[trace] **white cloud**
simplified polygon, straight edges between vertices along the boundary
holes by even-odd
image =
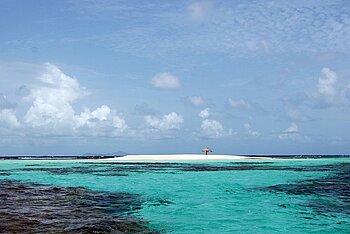
[[[205,108],[207,109],[202,110],[199,114],[200,117],[204,119],[206,119],[210,117],[211,113],[210,112],[210,108]]]
[[[293,123],[291,123],[291,124],[288,128],[283,131],[285,133],[295,133],[299,131],[297,124]]]
[[[194,21],[199,21],[204,19],[208,13],[212,6],[211,2],[202,0],[203,1],[199,1],[191,3],[187,8],[188,11],[191,19]]]
[[[201,123],[201,129],[200,133],[196,133],[196,131],[194,134],[200,137],[215,138],[219,138],[233,134],[233,130],[231,129],[230,128],[227,132],[221,123],[217,120],[213,119],[209,119],[212,115],[210,111],[210,108],[206,108],[199,112],[199,117],[203,119]]]
[[[12,109],[16,108],[17,104],[8,100],[6,96],[1,93],[0,94],[0,109]]]
[[[349,98],[349,88],[350,84],[346,86],[345,80],[339,80],[336,72],[326,67],[322,69],[322,75],[318,78],[317,88],[314,92],[309,95],[310,102],[312,108],[327,108],[340,106],[344,105],[348,103],[347,99]]]
[[[319,97],[329,104],[333,102],[337,94],[337,92],[335,88],[335,85],[337,81],[337,75],[335,72],[328,68],[323,68],[322,71],[323,76],[319,78],[317,87],[318,91],[318,97]]]
[[[244,110],[247,109],[251,109],[253,108],[251,104],[248,102],[242,99],[236,100],[229,98],[229,104],[232,108],[236,109],[240,109]]]
[[[122,131],[126,129],[128,127],[126,123],[125,124],[125,120],[118,116],[114,115],[112,118],[112,124],[113,122],[112,126],[117,129]]]
[[[40,85],[32,89],[29,98],[33,101],[32,105],[24,117],[25,122],[33,127],[42,126],[51,124],[56,125],[66,124],[71,125],[74,115],[74,111],[71,103],[84,96],[85,94],[84,88],[80,86],[79,82],[77,80],[66,75],[54,65],[47,63],[45,65],[45,73],[38,78]]]
[[[233,111],[240,112],[250,112],[255,114],[264,115],[267,113],[268,113],[261,105],[257,103],[253,103],[243,99],[235,99],[229,98],[228,101],[228,105]]]
[[[206,119],[202,121],[201,126],[202,131],[205,136],[211,138],[219,138],[227,135],[227,134],[222,125],[219,121],[210,119]]]
[[[166,89],[177,89],[181,87],[181,84],[179,79],[175,76],[168,72],[164,72],[156,75],[151,79],[151,83],[155,88]]]
[[[152,127],[157,129],[162,130],[179,129],[184,120],[182,116],[174,112],[172,112],[168,114],[163,116],[161,119],[157,117],[153,116],[144,116],[145,121]]]
[[[114,132],[111,134],[116,135],[117,135],[122,132],[127,128],[127,126],[124,120],[118,116],[115,115],[108,106],[104,105],[101,106],[93,111],[88,110],[90,109],[86,109],[79,115],[75,116],[74,121],[75,119],[75,123],[74,128],[77,129],[86,127],[92,129],[98,129],[102,130],[104,128],[115,128]],[[110,130],[106,129],[104,130],[108,131]]]
[[[203,106],[205,103],[204,99],[202,97],[198,96],[192,96],[188,98],[189,101],[193,106],[198,107]]]
[[[260,134],[260,132],[258,131],[253,130],[251,125],[249,123],[246,123],[245,122],[244,127],[247,131],[249,135],[255,136],[259,136]]]
[[[104,105],[99,108],[98,108],[92,112],[91,111],[91,116],[93,119],[97,119],[103,121],[103,120],[107,120],[108,117],[111,112],[110,108],[108,106]]]
[[[4,109],[0,110],[0,126],[7,128],[11,128],[11,129],[19,127],[20,125],[19,121],[18,121],[14,110],[7,109]]]
[[[34,131],[36,131],[40,134],[51,135],[49,134],[60,135],[62,134],[67,135],[110,135],[114,136],[125,130],[127,126],[122,118],[118,116],[107,106],[103,105],[95,110],[91,111],[87,107],[81,114],[76,114],[72,104],[78,99],[83,97],[87,94],[86,89],[79,84],[78,80],[63,73],[59,68],[52,64],[46,63],[44,73],[38,77],[39,85],[32,87],[28,99],[33,102],[24,117],[24,123]]]
[[[17,104],[8,100],[5,95],[4,95],[0,93],[0,127],[12,129],[17,128],[21,125],[20,124],[16,116],[16,112],[15,109],[17,106]]]
[[[295,123],[291,123],[289,127],[288,127],[279,134],[278,136],[280,140],[302,140],[303,138],[300,133],[299,130],[298,125]]]
[[[119,51],[121,50],[136,54],[163,54],[176,53],[183,50],[205,54],[210,53],[219,53],[232,54],[238,56],[254,56],[269,53],[279,54],[284,53],[323,53],[331,51],[340,52],[348,51],[350,47],[350,25],[349,6],[341,1],[244,1],[237,2],[221,1],[215,8],[211,6],[210,1],[193,1],[188,5],[175,2],[157,3],[150,3],[145,6],[137,6],[129,1],[114,3],[113,11],[109,10],[99,15],[104,16],[109,14],[116,15],[122,19],[131,19],[133,26],[140,25],[126,29],[118,29],[112,33],[93,36],[91,40],[95,43]],[[183,19],[183,12],[178,10],[179,6],[187,9],[187,13],[192,21],[203,23],[203,27],[179,27],[179,24],[188,24]],[[91,4],[96,5],[96,3],[90,3],[79,4],[78,13],[91,13],[96,18],[96,12],[93,7],[85,6]],[[160,35],[171,27],[173,34],[165,36]],[[150,24],[136,24],[141,22],[145,17]],[[103,9],[102,4],[97,4],[99,9]]]
[[[296,108],[292,108],[294,109],[289,109],[287,112],[288,117],[295,121],[304,121],[308,119],[301,110],[300,110]]]

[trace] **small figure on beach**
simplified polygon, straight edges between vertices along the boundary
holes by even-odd
[[[205,155],[208,155],[209,152],[213,152],[210,148],[206,146],[206,148],[205,146],[202,150],[203,153],[204,151]]]

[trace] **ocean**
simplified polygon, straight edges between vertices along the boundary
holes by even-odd
[[[226,161],[209,161],[135,162],[119,162],[88,159],[28,160],[0,160],[0,232],[5,233],[160,233],[350,233],[350,157],[303,157],[293,156],[282,159],[250,159]]]

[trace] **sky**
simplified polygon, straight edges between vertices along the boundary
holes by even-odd
[[[0,8],[0,154],[69,154],[125,152],[135,154],[198,153],[205,146],[210,146],[217,154],[350,154],[350,1],[345,0],[245,1],[195,0],[181,1],[79,0],[1,0]]]

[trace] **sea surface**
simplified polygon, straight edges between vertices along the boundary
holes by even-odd
[[[261,159],[252,159],[217,162],[191,161],[152,163],[118,162],[87,159],[81,160],[0,160],[0,233],[222,233],[350,233],[350,157],[328,158],[296,158],[265,160]]]

